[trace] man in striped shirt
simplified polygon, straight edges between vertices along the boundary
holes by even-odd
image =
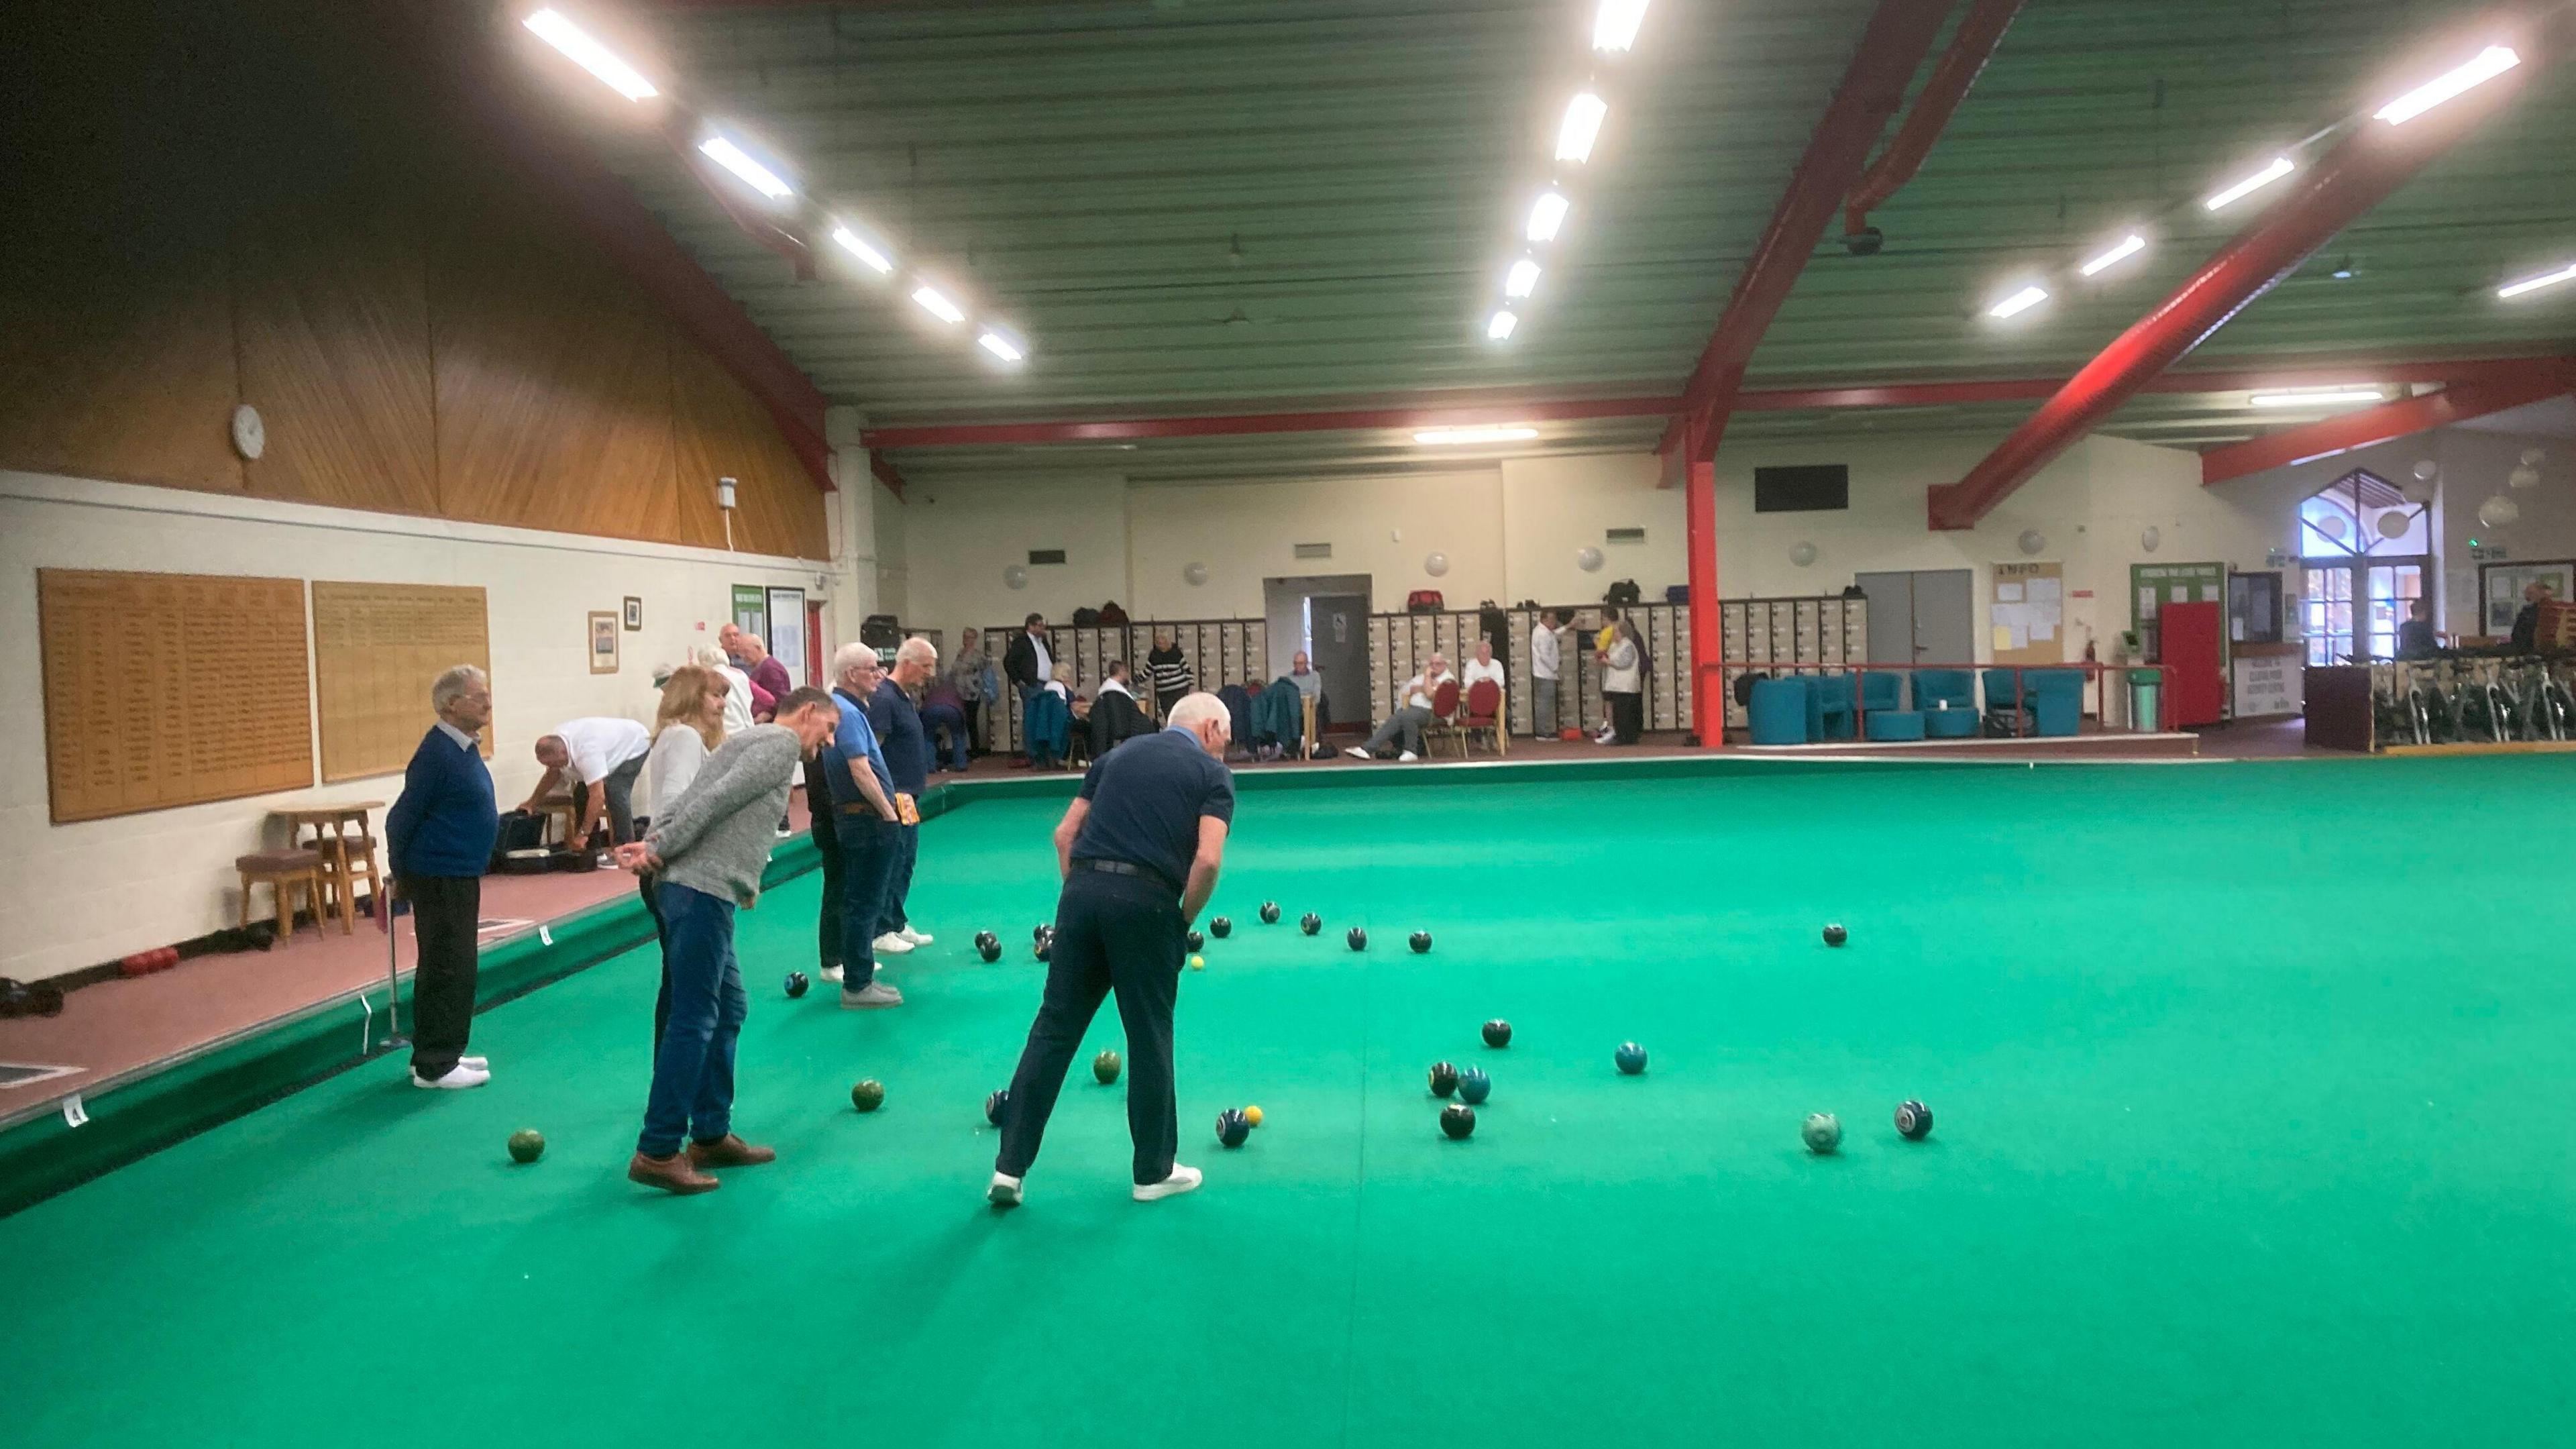
[[[1168,720],[1173,706],[1194,688],[1194,677],[1185,656],[1176,643],[1173,632],[1166,627],[1154,631],[1154,646],[1148,656],[1147,662],[1157,704],[1157,718]]]

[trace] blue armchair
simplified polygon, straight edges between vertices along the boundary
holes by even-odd
[[[1854,677],[1848,674],[1825,674],[1809,678],[1808,709],[1809,738],[1813,740],[1848,740],[1856,737],[1855,708],[1857,693]]]
[[[1892,672],[1872,671],[1861,674],[1861,700],[1864,713],[1902,710],[1904,686],[1902,677]]]
[[[2080,669],[2044,669],[2029,671],[2024,677],[2037,736],[2074,736],[2079,730],[2085,675]]]
[[[1976,707],[1975,679],[1972,671],[1960,669],[1915,670],[1912,677],[1913,708],[1919,711],[1934,711],[1944,709],[1961,709],[1974,711]]]
[[[1756,745],[1783,745],[1807,743],[1810,718],[1808,680],[1793,677],[1775,677],[1754,680],[1748,706],[1751,742]]]

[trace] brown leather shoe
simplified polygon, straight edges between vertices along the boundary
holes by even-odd
[[[688,1162],[695,1168],[706,1169],[763,1165],[774,1161],[777,1154],[773,1148],[748,1144],[737,1135],[728,1134],[722,1138],[712,1141],[692,1141],[687,1148]]]
[[[676,1153],[670,1157],[658,1159],[647,1156],[639,1151],[631,1158],[627,1173],[630,1182],[661,1189],[677,1195],[691,1195],[714,1190],[721,1185],[717,1178],[696,1170],[688,1158]]]

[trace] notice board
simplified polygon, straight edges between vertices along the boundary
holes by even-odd
[[[297,579],[41,569],[38,580],[50,818],[58,825],[312,786],[313,754],[303,586]]]
[[[2044,665],[2064,662],[2064,623],[2065,603],[2061,564],[2056,561],[1994,564],[1990,613],[1990,662],[1999,665]]]
[[[311,584],[322,778],[329,782],[401,773],[436,717],[429,702],[430,685],[448,668],[464,663],[490,671],[486,594],[483,588],[317,581]],[[486,730],[481,752],[490,759],[492,731]]]

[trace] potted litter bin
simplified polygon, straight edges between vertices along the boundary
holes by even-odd
[[[2132,732],[2154,732],[2158,731],[2161,677],[2160,670],[2141,668],[2128,671],[2132,708]]]

